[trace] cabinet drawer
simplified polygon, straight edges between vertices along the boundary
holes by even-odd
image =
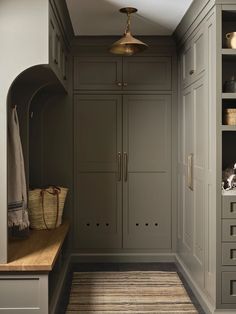
[[[236,196],[222,196],[222,217],[225,218],[235,218],[236,220]]]
[[[222,220],[222,241],[225,242],[236,242],[236,219],[226,219]]]
[[[29,313],[48,314],[48,279],[47,275],[43,274],[38,276],[36,275],[0,275],[0,312],[8,313]]]
[[[25,308],[23,309],[30,308],[40,308],[40,282],[39,278],[25,278],[11,277],[9,278],[0,278],[0,308],[7,308],[16,309]]]
[[[222,272],[222,303],[233,304],[235,304],[236,302],[236,272]]]
[[[122,90],[122,57],[74,57],[74,89],[79,90]]]
[[[236,243],[222,243],[222,265],[225,265],[236,266]]]

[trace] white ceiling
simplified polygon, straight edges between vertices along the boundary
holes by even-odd
[[[192,0],[111,0],[66,0],[75,35],[85,35],[89,36],[96,35],[121,35],[124,31],[126,20],[126,15],[119,12],[120,8],[129,6],[137,8],[138,12],[132,16],[131,25],[131,30],[133,34],[140,35],[171,35],[179,23],[192,2]]]

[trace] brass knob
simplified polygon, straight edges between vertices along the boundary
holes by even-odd
[[[120,82],[115,83],[117,84],[117,86],[121,87],[122,85],[122,83]]]
[[[194,74],[194,70],[193,69],[189,71],[189,74],[192,75]]]
[[[127,87],[128,85],[127,81],[126,83],[125,81],[123,84],[124,87]]]

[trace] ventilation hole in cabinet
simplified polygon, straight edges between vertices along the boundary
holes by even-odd
[[[139,226],[139,223],[136,223],[136,226]]]
[[[158,223],[155,223],[155,226],[158,226]]]
[[[90,223],[87,223],[86,226],[89,227],[90,225]]]
[[[95,225],[98,227],[101,225],[98,223]]]
[[[109,223],[104,224],[107,226],[109,226]]]
[[[145,222],[145,226],[148,226],[150,224],[146,223]]]

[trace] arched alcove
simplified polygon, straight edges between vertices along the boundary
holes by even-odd
[[[20,74],[13,82],[9,90],[7,101],[7,112],[9,117],[12,107],[16,106],[19,120],[21,140],[22,144],[25,166],[27,189],[51,185],[58,185],[68,187],[71,192],[72,188],[72,109],[70,97],[49,67],[44,65],[29,68]],[[72,196],[69,195],[65,211],[65,216],[70,216],[69,208],[71,208]]]

